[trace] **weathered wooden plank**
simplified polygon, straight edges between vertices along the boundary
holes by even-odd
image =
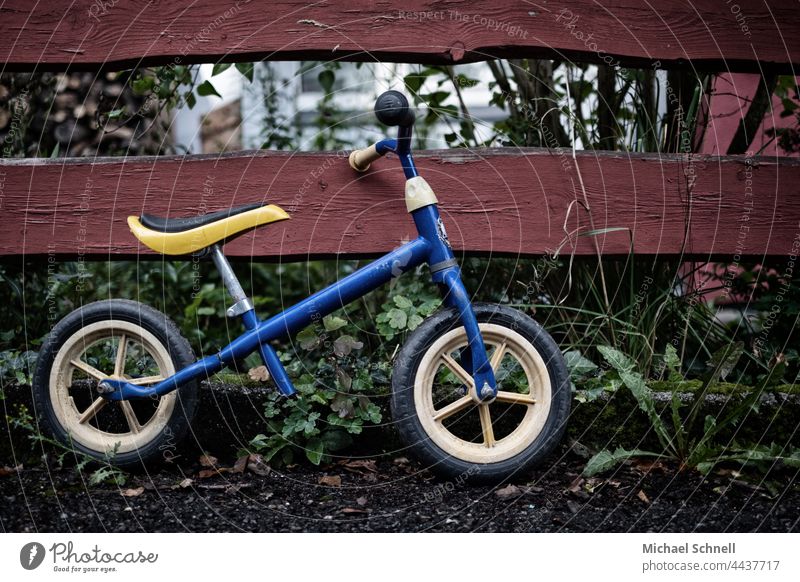
[[[800,160],[790,159],[696,156],[692,158],[584,152],[577,155],[577,163],[567,151],[508,149],[430,151],[418,154],[418,166],[439,197],[442,212],[454,249],[484,254],[536,255],[562,247],[562,253],[592,254],[626,254],[632,242],[636,253],[677,255],[683,252],[694,257],[788,255],[800,230]],[[379,160],[364,176],[351,171],[343,154],[266,152],[256,151],[215,156],[0,161],[3,226],[0,230],[0,256],[20,254],[122,258],[144,253],[127,228],[126,217],[146,212],[179,217],[257,201],[279,204],[292,214],[292,220],[269,225],[229,243],[225,250],[233,256],[281,260],[337,256],[369,256],[388,251],[417,234],[402,202],[404,179],[396,159]],[[574,235],[600,229],[616,229],[591,237]],[[578,166],[585,190],[579,185]]]
[[[794,3],[777,0],[737,0],[736,4],[712,0],[662,0],[654,3],[637,0],[573,0],[556,2],[533,0],[457,1],[409,0],[400,5],[385,1],[363,3],[351,1],[309,3],[298,0],[278,0],[267,3],[245,0],[78,0],[67,2],[31,2],[27,0],[8,0],[0,4],[0,57],[8,70],[120,67],[143,65],[269,59],[299,60],[304,59],[443,63],[466,62],[495,57],[555,57],[649,67],[658,60],[662,66],[686,65],[721,70],[759,70],[756,61],[766,68],[776,66],[788,71],[800,64],[800,24]]]

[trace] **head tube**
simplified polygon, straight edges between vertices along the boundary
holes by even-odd
[[[402,126],[398,127],[397,149],[397,153],[400,159],[406,178],[409,179],[419,175],[415,166],[411,150],[412,126]]]

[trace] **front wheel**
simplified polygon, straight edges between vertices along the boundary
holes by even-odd
[[[143,304],[126,300],[110,300],[92,303],[75,310],[58,323],[46,339],[39,356],[33,383],[34,402],[41,427],[55,439],[83,454],[121,467],[132,468],[173,455],[178,443],[186,433],[197,408],[199,389],[197,382],[190,382],[177,390],[157,398],[111,402],[97,394],[98,383],[106,378],[123,379],[140,386],[152,385],[168,377],[195,360],[190,345],[167,316]]]
[[[497,398],[489,403],[476,403],[460,378],[471,376],[461,355],[468,346],[466,333],[455,309],[445,309],[433,315],[411,334],[397,357],[393,373],[392,416],[404,440],[415,454],[435,471],[448,477],[475,482],[497,482],[529,469],[542,460],[558,445],[565,430],[570,408],[571,393],[567,369],[558,346],[546,331],[528,316],[517,310],[499,305],[475,304],[474,309],[498,386]]]

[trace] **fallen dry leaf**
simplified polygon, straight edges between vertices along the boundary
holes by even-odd
[[[252,487],[252,483],[239,483],[235,484],[225,483],[221,483],[217,484],[201,484],[197,487],[206,490],[219,491],[223,491],[227,494],[235,493],[242,489]]]
[[[495,495],[502,499],[508,499],[517,497],[521,496],[523,492],[520,488],[512,484],[510,484],[505,487],[500,489],[495,490]]]
[[[643,502],[647,504],[650,504],[650,500],[646,494],[643,490],[639,490],[637,497]]]
[[[245,455],[239,458],[238,458],[233,467],[230,471],[232,473],[243,473],[246,469],[251,455]]]
[[[320,485],[324,485],[332,487],[341,487],[342,481],[340,476],[336,475],[327,475],[320,477],[318,481]]]
[[[643,473],[647,473],[655,471],[659,471],[662,473],[667,473],[667,467],[659,460],[644,460],[640,459],[633,464],[633,468]]]
[[[139,487],[135,488],[131,488],[127,489],[121,491],[121,495],[125,497],[135,497],[141,495],[144,491],[144,487]]]
[[[249,369],[248,374],[249,378],[254,381],[265,382],[269,380],[269,375],[268,370],[264,365],[260,366]]]
[[[572,482],[568,488],[568,491],[572,493],[576,493],[580,491],[582,486],[584,482],[584,478],[578,475]]]
[[[193,484],[193,480],[190,478],[185,478],[180,482],[179,487],[181,488],[185,488],[189,487]]]
[[[346,507],[341,510],[341,513],[350,514],[365,514],[369,513],[369,510],[360,509],[356,508]]]
[[[372,459],[360,459],[358,460],[354,460],[344,461],[340,463],[347,469],[355,470],[358,471],[363,469],[372,472],[378,472],[376,461]]]
[[[226,470],[223,468],[215,468],[211,469],[204,469],[199,471],[197,475],[198,478],[203,479],[213,477],[222,474]]]
[[[204,454],[199,457],[200,466],[207,467],[215,467],[218,462],[217,458],[209,455]]]
[[[367,498],[363,496],[358,498],[357,497],[356,503],[360,506],[365,506],[368,502]]]
[[[272,471],[269,465],[260,454],[252,454],[248,456],[247,469],[259,476],[266,476]]]
[[[10,467],[6,466],[0,467],[0,477],[5,477],[13,474],[19,472],[24,467],[20,464],[15,467]]]

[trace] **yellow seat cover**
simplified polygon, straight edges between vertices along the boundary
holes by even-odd
[[[156,252],[168,255],[181,255],[193,253],[264,224],[289,219],[290,217],[283,209],[275,205],[267,205],[238,214],[226,217],[208,224],[180,232],[161,232],[144,226],[138,217],[129,215],[127,222],[134,236],[145,245]]]

